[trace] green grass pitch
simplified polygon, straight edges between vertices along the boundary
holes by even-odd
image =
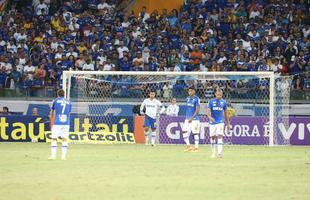
[[[294,147],[290,146],[282,147],[246,146],[224,146],[224,159],[210,159],[210,146],[202,146],[199,153],[183,153],[183,146],[159,146],[155,147],[140,145],[71,145],[68,154],[68,161],[47,161],[51,149],[48,144],[38,143],[0,143],[0,199],[10,200],[19,199],[42,199],[46,200],[79,199],[113,199],[117,200],[124,199],[144,199],[148,200],[157,199],[171,200],[194,199],[209,199],[214,200],[221,199],[230,200],[239,199],[254,200],[259,199],[286,200],[310,200],[310,147]]]

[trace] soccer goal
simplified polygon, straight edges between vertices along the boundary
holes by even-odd
[[[201,128],[200,143],[209,144],[209,139],[208,120],[206,116],[207,102],[214,97],[214,91],[218,88],[222,88],[224,96],[229,105],[229,111],[232,126],[229,130],[225,130],[224,142],[228,144],[279,145],[285,145],[289,144],[289,139],[285,131],[288,125],[291,77],[276,76],[273,72],[136,72],[104,71],[63,71],[63,88],[66,93],[66,97],[70,99],[73,103],[73,113],[81,119],[86,117],[90,119],[92,125],[90,129],[93,131],[100,129],[95,125],[99,123],[105,123],[108,131],[117,131],[115,125],[115,116],[134,116],[134,107],[141,104],[142,100],[148,97],[148,93],[151,89],[156,91],[156,98],[168,106],[172,98],[176,98],[180,111],[177,117],[162,115],[158,117],[158,143],[165,144],[178,144],[182,143],[182,137],[180,133],[183,122],[184,108],[187,95],[186,87],[193,86],[196,88],[196,95],[200,98],[201,104],[200,112],[202,125]],[[130,124],[127,128],[133,130],[134,125]],[[142,126],[142,124],[136,124],[136,126]]]

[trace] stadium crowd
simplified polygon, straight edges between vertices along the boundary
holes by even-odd
[[[145,7],[138,13],[128,12],[117,9],[120,1],[114,0],[39,0],[27,1],[15,0],[10,9],[1,16],[0,39],[0,88],[18,88],[26,91],[30,89],[46,87],[55,88],[62,87],[62,70],[94,70],[105,71],[109,70],[132,71],[273,71],[280,75],[296,74],[292,85],[292,89],[309,92],[310,88],[310,56],[309,52],[310,44],[310,16],[308,1],[300,0],[290,0],[286,1],[274,0],[186,0],[180,10],[167,10],[147,12]]]

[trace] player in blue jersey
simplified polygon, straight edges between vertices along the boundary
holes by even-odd
[[[51,155],[48,160],[55,160],[56,158],[57,146],[57,139],[59,136],[62,140],[62,160],[66,160],[66,156],[67,152],[68,144],[67,140],[68,134],[70,127],[70,118],[71,106],[71,102],[65,98],[64,97],[64,90],[58,90],[57,94],[58,98],[57,98],[52,102],[51,115],[54,119],[54,124],[52,128],[52,132],[51,151]]]
[[[197,152],[198,150],[199,143],[200,123],[199,119],[200,99],[195,95],[195,91],[194,87],[189,87],[188,92],[189,96],[186,99],[186,118],[183,127],[182,131],[183,133],[183,138],[185,142],[186,146],[184,151],[188,151]],[[194,141],[195,147],[191,149],[189,138],[191,132],[193,133],[194,137]]]
[[[216,153],[216,138],[217,140],[218,154],[219,158],[222,158],[223,139],[224,131],[224,124],[226,123],[228,130],[230,126],[229,117],[227,110],[227,105],[226,101],[222,98],[223,94],[222,89],[218,88],[215,93],[215,98],[211,99],[208,104],[207,116],[208,116],[210,124],[210,139],[212,151],[212,158],[214,158]]]

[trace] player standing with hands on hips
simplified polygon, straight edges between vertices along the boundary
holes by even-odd
[[[198,152],[199,141],[200,125],[199,116],[200,104],[200,100],[195,94],[195,89],[194,87],[190,87],[189,89],[188,87],[188,95],[189,95],[186,99],[186,117],[182,130],[183,134],[183,138],[185,142],[186,145],[184,150],[185,152],[189,151],[194,152]],[[191,149],[189,138],[191,132],[193,133],[194,137],[194,141],[195,147]]]
[[[62,142],[62,160],[66,160],[66,156],[67,152],[68,144],[67,140],[70,127],[70,118],[71,106],[71,102],[65,98],[64,97],[64,90],[58,90],[57,93],[58,98],[55,99],[52,104],[51,113],[51,118],[54,118],[54,124],[52,127],[52,131],[51,152],[51,156],[47,159],[51,160],[55,160],[56,159],[57,147],[57,138],[61,136]]]
[[[216,153],[216,140],[217,138],[218,156],[220,158],[222,158],[223,141],[224,129],[224,120],[225,122],[229,131],[230,127],[229,116],[227,110],[227,105],[226,101],[222,98],[223,94],[223,91],[219,88],[218,88],[215,93],[215,98],[211,99],[208,104],[207,116],[208,116],[210,123],[210,140],[212,151],[212,158],[214,158]]]
[[[140,113],[143,115],[145,115],[144,123],[145,135],[145,143],[148,144],[149,142],[149,130],[151,133],[151,142],[152,146],[155,146],[156,134],[156,119],[159,109],[161,108],[160,112],[158,113],[162,114],[165,110],[165,108],[161,102],[155,98],[156,94],[155,91],[150,91],[149,96],[149,98],[145,99],[141,105],[140,108]],[[145,114],[143,111],[145,108]]]

